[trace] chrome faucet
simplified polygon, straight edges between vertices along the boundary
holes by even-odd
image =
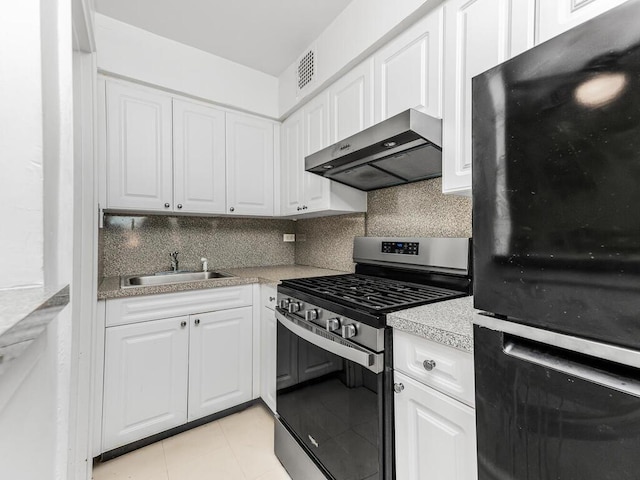
[[[178,251],[174,251],[174,252],[169,254],[169,255],[171,259],[171,267],[173,272],[177,272],[178,270],[179,263],[178,258],[177,259],[179,253]]]

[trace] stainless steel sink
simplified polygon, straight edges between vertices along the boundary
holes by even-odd
[[[232,277],[233,275],[212,271],[206,272],[163,272],[153,275],[141,275],[125,276],[121,277],[121,288],[125,288],[162,285],[206,280]]]

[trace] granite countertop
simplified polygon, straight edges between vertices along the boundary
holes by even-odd
[[[254,267],[231,269],[219,269],[220,272],[234,275],[232,277],[154,286],[128,288],[124,289],[120,288],[120,276],[104,277],[98,288],[98,300],[135,296],[168,293],[190,290],[205,289],[242,285],[256,283],[261,283],[277,285],[280,281],[288,279],[346,274],[346,272],[301,265],[282,265],[278,266]]]
[[[34,287],[0,291],[0,374],[4,372],[9,362],[17,357],[45,330],[48,323],[55,318],[58,314],[69,302],[69,286],[63,287]]]
[[[395,329],[414,334],[435,342],[469,352],[473,352],[473,316],[474,312],[472,295],[461,298],[439,302],[392,313],[387,316],[387,324]]]

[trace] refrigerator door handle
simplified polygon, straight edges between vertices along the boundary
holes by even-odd
[[[543,344],[517,341],[518,339],[505,335],[503,350],[505,354],[526,362],[531,363],[575,377],[640,398],[640,380],[606,370],[600,366],[594,366],[569,358],[561,356],[553,347],[549,347]],[[621,369],[629,370],[629,367],[621,366]]]

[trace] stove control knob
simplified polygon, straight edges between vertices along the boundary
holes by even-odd
[[[341,334],[342,332],[342,337],[346,339],[354,337],[357,333],[357,329],[355,325],[354,324],[350,324],[348,325],[344,325],[343,324]]]
[[[279,305],[281,309],[287,310],[290,303],[290,299],[282,299],[279,301]]]
[[[311,321],[316,320],[319,318],[319,310],[317,309],[310,309],[312,310],[307,310],[305,313],[305,318],[307,321]]]
[[[290,302],[288,306],[288,312],[291,313],[296,313],[300,311],[301,309],[301,302],[297,302],[293,301],[295,302]]]
[[[327,331],[332,332],[339,330],[341,326],[341,322],[340,322],[339,318],[331,318],[326,321],[326,323],[325,327]]]

